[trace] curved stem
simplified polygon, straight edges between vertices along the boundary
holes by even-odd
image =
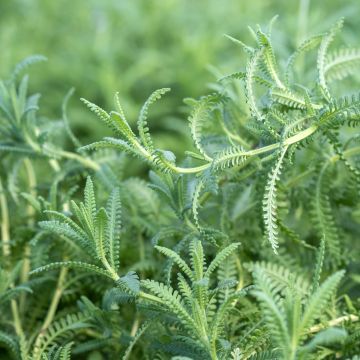
[[[288,146],[298,142],[310,136],[319,128],[315,125],[314,125],[296,134],[282,142],[278,142],[273,144],[256,149],[242,152],[239,152],[232,155],[231,158],[240,156],[249,157],[262,154],[276,149],[280,147],[281,145]],[[197,167],[189,168],[185,168],[173,166],[171,169],[178,173],[196,173],[205,170],[211,166],[211,162]]]
[[[177,166],[172,167],[172,171],[173,170],[178,173],[188,174],[193,173],[197,173],[202,171],[205,170],[210,167],[211,163],[209,163],[196,167],[191,168],[175,167]]]
[[[99,171],[100,169],[100,165],[94,161],[90,159],[84,157],[76,153],[59,149],[47,148],[48,152],[61,157],[77,161],[86,167],[91,169],[95,171]],[[59,165],[57,161],[53,159],[49,161],[50,165],[56,172],[60,169]]]
[[[62,150],[57,150],[56,153],[57,154],[63,157],[68,159],[72,159],[77,161],[86,167],[91,169],[95,171],[99,171],[100,169],[100,165],[94,161],[90,159],[85,158],[82,156],[78,154]]]
[[[311,168],[291,179],[286,182],[286,188],[293,187],[304,178],[313,173],[315,169]],[[347,150],[343,152],[343,156],[346,158],[360,154],[360,145]],[[248,155],[250,152],[254,155],[255,152],[259,153],[259,150],[263,150],[261,152],[269,151],[269,148],[274,149],[277,144],[270,145],[262,148],[247,152]],[[334,155],[327,160],[331,163],[334,163],[340,159],[340,155]],[[202,204],[210,197],[211,193],[206,192],[201,199],[200,202]],[[268,155],[268,156],[261,158],[260,162],[264,163],[272,159],[273,154]],[[255,168],[240,179],[244,180],[256,172],[258,170]],[[207,167],[210,165],[206,164],[200,167],[185,169],[188,172],[191,172],[188,170],[194,170]],[[299,139],[298,134],[287,140],[291,139],[291,143],[297,142],[296,138]],[[315,130],[309,130],[310,128],[306,129],[305,138],[307,134],[312,134]],[[224,182],[223,178],[220,182]],[[284,144],[288,143],[285,140]],[[301,137],[305,135],[302,133]],[[183,169],[185,168],[176,168],[179,169]]]

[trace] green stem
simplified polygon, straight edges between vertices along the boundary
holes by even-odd
[[[1,218],[1,232],[2,246],[2,250],[4,258],[8,257],[9,256],[11,251],[10,248],[10,229],[9,214],[7,202],[4,188],[2,184],[1,177],[0,180],[0,196]]]
[[[68,269],[67,267],[62,267],[60,271],[60,272],[56,288],[49,308],[48,312],[41,329],[42,332],[46,330],[49,326],[53,320],[64,289],[64,285]]]
[[[35,171],[29,158],[24,158],[24,164],[26,172],[29,188],[29,193],[35,198],[37,197],[37,193],[36,189],[37,183]],[[30,243],[26,243],[24,250],[24,258],[21,272],[20,277],[20,282],[23,283],[27,282],[29,278],[30,266],[31,248],[29,244]],[[35,221],[35,210],[31,204],[28,204],[27,207],[28,225],[31,229],[34,225]],[[25,305],[26,298],[26,294],[27,293],[23,292],[20,297],[19,307],[23,313]]]
[[[356,146],[358,147],[354,147],[345,151],[344,151],[343,155],[345,158],[350,157],[355,155],[360,154],[360,146]],[[335,155],[330,159],[333,163],[334,162],[340,159],[339,155]]]
[[[291,187],[292,187],[298,183],[304,178],[311,174],[315,171],[315,167],[307,170],[293,178],[288,181],[285,185],[286,188]],[[360,146],[359,146],[352,148],[343,152],[343,156],[346,158],[360,154]],[[338,155],[334,155],[327,160],[331,163],[334,163],[339,160],[340,160],[340,156]]]
[[[68,269],[67,267],[62,267],[60,271],[60,272],[57,284],[51,303],[44,321],[42,326],[36,339],[34,346],[34,349],[38,347],[44,334],[49,327],[53,320],[55,315],[64,289],[64,285]]]
[[[77,161],[86,167],[91,169],[95,171],[99,171],[100,169],[100,165],[94,161],[90,159],[88,159],[76,153],[71,152],[63,150],[51,150],[55,154],[65,158],[70,159]]]
[[[5,194],[4,188],[2,184],[1,177],[0,180],[0,201],[1,215],[2,213],[1,220],[1,224],[2,246],[4,259],[10,257],[11,253],[10,240],[10,225],[8,208],[7,201]],[[12,299],[10,305],[11,303],[11,308],[12,314],[14,321],[14,326],[16,334],[21,338],[24,338],[23,328],[22,327],[21,320],[18,307],[16,300]],[[13,284],[10,285],[13,286]]]
[[[355,322],[359,321],[359,316],[352,314],[348,315],[342,316],[341,317],[334,319],[330,320],[326,325],[322,324],[312,326],[308,331],[308,333],[316,333],[322,330],[327,327],[332,327],[337,326],[345,322]]]
[[[163,300],[156,296],[146,293],[142,291],[141,290],[138,294],[139,297],[145,300],[147,300],[162,304],[164,305],[164,304]]]
[[[285,185],[286,188],[293,187],[303,179],[312,174],[316,170],[313,168],[307,170],[293,178],[287,181]],[[342,153],[345,158],[360,154],[360,145],[347,150]],[[252,153],[252,155],[259,154],[259,151],[263,152],[268,151],[276,148],[278,143],[258,149],[246,152],[247,154]],[[210,197],[211,193],[207,192],[200,198],[200,203],[203,204]],[[340,155],[334,155],[327,160],[331,163],[334,163],[340,159]],[[312,128],[306,129],[306,133],[302,132],[300,139],[303,139],[303,136],[308,136],[312,134],[315,130],[308,130]],[[260,162],[265,163],[273,158],[273,154],[268,155],[268,156],[261,158]],[[245,176],[240,179],[243,180],[255,173],[259,169],[255,168],[246,174]],[[299,138],[298,134],[287,140],[291,139],[291,143],[297,142]],[[209,165],[206,164],[201,167],[186,169],[187,170],[193,170],[202,168],[205,169]],[[222,178],[219,183],[224,182],[225,178]],[[289,143],[286,140],[283,144]],[[181,169],[180,167],[176,169]]]
[[[16,300],[12,299],[11,302],[11,308],[14,321],[14,326],[16,334],[21,338],[24,338],[24,333],[22,327],[21,320],[18,307]]]
[[[211,162],[208,163],[197,167],[189,168],[187,168],[172,166],[169,164],[169,166],[174,172],[179,173],[189,174],[192,173],[197,173],[205,170],[211,166]]]
[[[133,337],[135,336],[137,331],[139,327],[140,321],[138,314],[135,319],[130,332],[130,336]]]
[[[298,175],[294,177],[285,183],[285,188],[289,188],[292,187],[298,183],[304,178],[305,178],[309,175],[313,173],[314,169],[309,169]]]
[[[221,122],[221,126],[224,131],[229,138],[234,140],[241,144],[244,148],[249,148],[250,146],[248,143],[239,136],[238,135],[231,132],[226,126],[224,122]]]
[[[56,173],[60,171],[61,168],[60,167],[59,162],[55,159],[51,159],[50,158],[49,163],[52,168]]]
[[[234,158],[240,156],[249,157],[262,154],[276,149],[282,146],[288,146],[298,142],[310,136],[319,128],[315,125],[314,125],[296,134],[282,142],[277,142],[277,143],[262,147],[257,149],[235,153],[228,159]],[[210,167],[212,162],[196,167],[190,168],[185,168],[173,166],[172,170],[178,173],[196,173],[205,170]]]
[[[104,256],[101,260],[102,263],[106,269],[110,274],[112,279],[116,282],[118,282],[120,279],[120,277],[114,269],[109,263],[105,257]]]
[[[216,348],[216,345],[214,341],[213,344],[211,347],[211,354],[210,352],[211,358],[213,360],[218,360]]]

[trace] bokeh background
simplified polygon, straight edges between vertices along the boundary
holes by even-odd
[[[79,137],[86,142],[99,139],[106,131],[83,106],[78,98],[85,97],[108,110],[112,108],[113,94],[118,90],[129,119],[134,122],[141,106],[151,91],[161,87],[172,87],[172,92],[151,110],[151,130],[163,147],[179,153],[187,142],[186,129],[183,125],[187,115],[181,100],[186,97],[197,97],[211,91],[211,84],[224,74],[241,69],[244,63],[242,50],[222,35],[228,34],[246,41],[251,41],[247,25],[266,24],[277,13],[279,17],[274,29],[274,44],[279,56],[285,58],[305,36],[324,31],[341,16],[345,16],[346,22],[341,41],[347,45],[359,45],[360,16],[360,1],[333,0],[329,1],[239,0],[34,0],[0,0],[0,78],[6,78],[16,63],[31,54],[44,54],[48,59],[47,63],[35,65],[31,70],[31,91],[42,93],[41,106],[41,115],[54,119],[61,117],[61,103],[68,90],[74,86],[76,91],[69,104],[69,115],[72,126]],[[169,137],[169,132],[175,135]]]

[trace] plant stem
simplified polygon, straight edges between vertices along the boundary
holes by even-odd
[[[358,147],[354,147],[345,151],[344,150],[343,156],[347,158],[348,157],[350,157],[354,155],[360,154],[360,146],[356,146]],[[334,162],[340,159],[339,155],[334,155],[330,160]]]
[[[318,332],[327,327],[331,327],[336,326],[343,323],[344,322],[348,321],[352,322],[356,322],[359,321],[359,317],[356,315],[352,314],[350,315],[344,316],[331,320],[325,325],[319,324],[321,325],[315,325],[310,328],[308,332],[310,333],[314,333]]]
[[[84,157],[76,153],[71,152],[59,149],[49,149],[48,147],[47,151],[51,152],[55,155],[65,158],[77,161],[83,165],[87,168],[89,168],[95,171],[99,171],[100,169],[100,165],[94,161],[90,159]],[[50,164],[56,172],[57,171],[59,170],[59,165],[55,159],[54,161],[50,162]]]
[[[4,258],[8,257],[9,256],[11,251],[10,248],[10,230],[9,215],[7,202],[4,188],[2,184],[1,177],[0,179],[0,196],[1,218],[1,234],[2,250]]]
[[[94,161],[90,159],[85,158],[82,156],[78,154],[62,150],[60,150],[56,152],[59,155],[66,158],[75,160],[77,161],[86,167],[91,169],[95,171],[99,171],[101,166]]]
[[[37,348],[40,342],[42,337],[52,322],[56,313],[57,308],[64,290],[64,285],[68,269],[67,267],[62,267],[58,278],[57,284],[51,303],[44,321],[41,327],[38,335],[35,342],[34,347],[35,348]]]
[[[216,345],[214,341],[213,344],[213,346],[211,346],[211,354],[210,352],[211,358],[213,360],[218,360],[216,349]]]
[[[285,186],[287,188],[294,186],[304,178],[311,174],[315,171],[315,167],[307,170],[293,178],[288,181]],[[358,146],[347,150],[343,152],[343,157],[348,158],[352,156],[360,154],[360,146]],[[339,155],[334,155],[327,160],[331,163],[334,163],[341,159]]]
[[[60,271],[60,272],[57,284],[51,303],[47,314],[42,327],[41,330],[42,332],[47,329],[53,320],[64,289],[64,285],[68,269],[67,267],[62,267]]]
[[[24,158],[24,164],[26,172],[29,188],[29,192],[35,199],[37,195],[36,187],[37,185],[36,175],[33,167],[31,162],[29,158]],[[24,259],[20,276],[20,282],[23,283],[27,282],[29,278],[30,267],[31,247],[27,241],[24,248]],[[31,204],[28,204],[27,207],[28,225],[31,229],[34,225],[35,221],[35,210]],[[20,300],[19,305],[21,312],[23,312],[25,307],[26,295],[24,291],[20,296]]]
[[[138,295],[139,297],[143,299],[148,300],[162,304],[164,304],[163,300],[156,296],[149,294],[146,293],[142,291],[140,291]]]
[[[24,335],[22,327],[21,320],[18,307],[16,300],[12,299],[11,302],[11,308],[14,321],[14,326],[16,334],[20,337],[24,337]]]
[[[235,153],[227,158],[230,159],[240,156],[249,157],[262,154],[276,149],[280,147],[281,145],[288,146],[298,142],[310,136],[319,128],[315,125],[313,125],[308,128],[290,137],[283,142],[279,142],[266,146],[257,149]],[[196,167],[190,168],[185,168],[173,166],[172,170],[178,173],[196,173],[205,170],[211,166],[212,162]]]
[[[237,255],[236,258],[236,266],[238,271],[239,277],[238,286],[237,284],[236,291],[240,291],[244,286],[244,277],[242,265],[239,257]]]
[[[1,220],[1,229],[2,243],[3,255],[5,259],[10,257],[11,253],[10,240],[10,227],[8,207],[4,188],[0,177],[0,201],[1,215],[2,213]],[[10,303],[11,307],[12,314],[14,321],[14,326],[16,334],[21,338],[25,337],[24,336],[18,306],[16,300],[12,299]]]
[[[50,165],[55,172],[59,172],[60,171],[60,167],[59,162],[55,159],[50,159],[49,162]]]
[[[135,336],[137,331],[139,327],[139,318],[137,315],[136,317],[133,324],[131,329],[130,336],[133,337]]]

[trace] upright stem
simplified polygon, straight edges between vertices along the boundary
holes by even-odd
[[[25,168],[28,182],[29,192],[35,199],[37,195],[36,189],[37,183],[35,171],[29,158],[24,158],[24,164]],[[30,266],[31,266],[30,262],[31,250],[30,244],[27,242],[24,248],[24,257],[22,269],[20,277],[21,284],[27,282],[29,278]],[[35,210],[32,205],[28,203],[27,208],[28,225],[31,229],[34,225],[35,221]],[[24,291],[20,297],[20,309],[23,313],[25,307],[26,295]]]
[[[14,321],[14,326],[16,334],[21,338],[25,337],[24,336],[23,328],[22,327],[21,320],[18,307],[16,300],[12,299],[11,302],[11,308]]]
[[[64,290],[64,285],[68,269],[67,267],[62,267],[60,271],[60,272],[56,288],[49,308],[47,315],[45,319],[41,330],[42,332],[46,330],[49,326],[53,320],[60,300],[63,292]]]
[[[136,317],[133,324],[131,329],[130,336],[133,337],[136,335],[137,329],[138,331],[140,321],[138,316],[136,316]]]
[[[214,360],[218,360],[216,349],[216,346],[211,346],[211,352],[210,356],[211,354],[211,359]],[[213,344],[215,344],[214,342]]]
[[[59,275],[56,288],[46,316],[35,342],[34,348],[37,348],[40,342],[42,337],[52,322],[56,313],[58,306],[59,303],[64,290],[64,285],[66,277],[68,270],[66,267],[62,267]]]
[[[0,179],[0,196],[1,218],[1,236],[2,250],[4,258],[7,258],[10,254],[10,230],[9,215],[6,197],[4,188],[2,184],[1,177]]]
[[[2,245],[3,255],[5,259],[10,257],[11,253],[10,240],[10,225],[8,207],[4,189],[1,178],[0,179],[0,197],[1,219],[1,227]],[[12,299],[10,305],[11,303],[11,308],[12,314],[14,321],[14,326],[16,334],[21,338],[25,337],[24,336],[20,317],[18,307],[16,300]]]

